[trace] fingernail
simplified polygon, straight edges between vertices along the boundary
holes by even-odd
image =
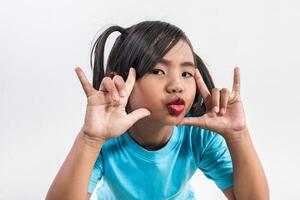
[[[217,107],[214,107],[214,110],[217,114],[219,111],[219,107],[215,106]]]

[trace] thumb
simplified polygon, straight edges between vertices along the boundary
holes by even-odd
[[[206,120],[205,117],[185,117],[187,118],[183,118],[183,120],[178,124],[180,125],[182,125],[197,126],[205,129],[207,126]]]
[[[150,115],[151,114],[149,110],[144,108],[140,108],[136,110],[135,110],[127,115],[126,119],[125,119],[128,123],[129,127],[131,127],[134,123],[140,119]]]

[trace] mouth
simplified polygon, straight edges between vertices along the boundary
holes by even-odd
[[[170,115],[176,115],[176,116],[181,114],[184,110],[185,106],[185,101],[181,98],[177,98],[170,101],[170,102],[166,104],[168,110]]]

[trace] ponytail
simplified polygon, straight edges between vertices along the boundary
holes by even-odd
[[[106,41],[110,34],[116,31],[120,32],[122,35],[126,35],[127,33],[126,29],[123,28],[119,26],[111,26],[102,33],[95,42],[92,48],[92,50],[90,58],[90,63],[93,73],[93,85],[94,89],[98,90],[100,86],[100,84],[105,75],[104,70],[104,49]],[[109,72],[110,71],[107,66],[107,72]],[[94,64],[93,61],[93,53],[94,55]]]

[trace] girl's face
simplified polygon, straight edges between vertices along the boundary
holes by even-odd
[[[194,77],[195,69],[192,51],[188,44],[184,40],[180,40],[163,58],[160,62],[155,65],[152,71],[146,74],[138,80],[136,82],[129,99],[129,104],[132,110],[140,108],[147,108],[152,114],[147,117],[153,120],[158,121],[166,125],[175,125],[181,121],[185,115],[190,109],[194,100],[196,92],[196,85]]]

